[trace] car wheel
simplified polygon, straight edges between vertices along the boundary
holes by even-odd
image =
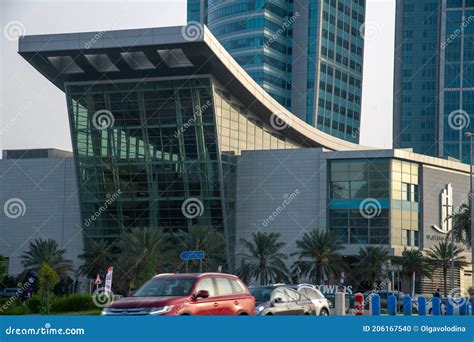
[[[432,309],[429,309],[428,314],[431,315],[432,313]]]
[[[326,308],[322,308],[319,315],[322,316],[329,316],[329,312]]]
[[[245,312],[243,312],[237,315],[241,316],[247,316],[249,315]]]
[[[265,314],[265,316],[272,316],[274,314],[270,313],[266,313],[268,314]]]

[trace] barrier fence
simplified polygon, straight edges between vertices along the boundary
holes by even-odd
[[[434,297],[430,300],[426,297],[422,295],[417,297],[415,303],[410,296],[406,294],[400,301],[395,294],[388,295],[386,307],[383,307],[380,296],[376,293],[372,293],[365,298],[361,292],[354,295],[354,308],[353,312],[355,316],[367,315],[378,316],[382,315],[382,310],[385,310],[389,316],[397,316],[400,311],[402,315],[409,316],[416,314],[419,316],[438,316],[442,315],[451,316],[474,316],[474,298],[470,299],[461,297],[448,297],[444,299],[438,297]],[[345,310],[341,310],[345,305],[345,295],[337,293],[335,297],[335,301],[336,315],[346,315]],[[368,311],[366,308],[365,302],[368,301]]]

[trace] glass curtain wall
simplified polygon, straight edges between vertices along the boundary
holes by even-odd
[[[212,227],[224,234],[224,228],[218,165],[218,149],[212,101],[211,84],[209,78],[188,80],[130,82],[78,85],[68,85],[67,90],[73,145],[77,166],[82,217],[86,239],[115,239],[121,232],[135,228],[161,228],[174,231],[187,230],[193,225]],[[183,202],[190,198],[197,198],[202,204],[202,214],[192,218],[185,216],[182,209]]]

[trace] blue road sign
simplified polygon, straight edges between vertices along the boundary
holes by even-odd
[[[200,260],[204,259],[205,255],[204,251],[184,251],[180,253],[180,256],[181,260],[185,261],[188,260]]]

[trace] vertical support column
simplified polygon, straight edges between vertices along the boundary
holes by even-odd
[[[335,294],[335,307],[336,315],[340,316],[344,316],[345,314],[345,293],[343,292],[338,292],[336,293]]]
[[[143,93],[143,91],[139,91],[138,96],[139,110],[142,136],[144,144],[144,156],[146,173],[148,188],[149,207],[150,211],[149,216],[149,220],[150,227],[154,228],[158,228],[158,202],[157,183],[153,176],[153,169],[151,161],[150,152],[150,144],[148,134],[148,129],[145,104]]]

